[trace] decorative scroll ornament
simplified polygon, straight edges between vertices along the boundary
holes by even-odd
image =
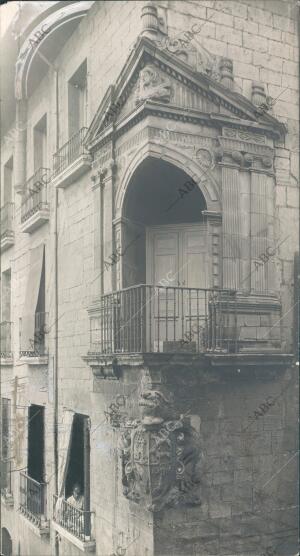
[[[159,100],[163,102],[169,102],[171,95],[171,88],[170,81],[165,78],[161,76],[156,67],[152,64],[149,64],[141,70],[139,77],[136,94],[136,104],[140,103],[146,100]]]
[[[200,469],[201,453],[199,436],[187,419],[175,419],[173,401],[160,390],[144,390],[141,394],[141,398],[139,404],[142,408],[142,421],[127,422],[123,432],[122,447],[122,479],[124,495],[129,499],[144,505],[152,512],[159,511],[166,507],[178,506],[182,504],[195,505],[200,504]]]

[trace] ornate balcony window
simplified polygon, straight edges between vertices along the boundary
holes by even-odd
[[[26,182],[26,190],[23,195],[21,207],[21,228],[22,232],[30,233],[48,221],[50,214],[47,189],[50,176],[50,170],[47,168],[39,168],[37,172]]]
[[[1,360],[10,360],[12,361],[13,356],[11,344],[12,328],[12,322],[5,321],[0,323],[0,329],[1,350],[0,355],[1,353]]]
[[[281,352],[281,344],[280,327],[275,325],[279,313],[275,309],[269,316],[269,333],[262,336],[260,315],[256,319],[254,313],[247,321],[244,308],[240,306],[237,292],[230,290],[214,290],[210,289],[138,285],[102,296],[97,306],[93,308],[90,320],[90,351],[84,359],[88,361],[95,374],[100,376],[104,369],[98,361],[105,356],[126,354],[161,353],[177,353],[204,354],[212,356],[231,356],[267,352]]]
[[[48,350],[46,346],[46,341],[45,341],[47,330],[46,324],[48,320],[48,313],[42,312],[36,312],[34,316],[30,315],[20,318],[20,357],[33,358],[48,358]],[[27,329],[34,317],[34,333],[33,338],[28,338]]]
[[[2,460],[1,463],[1,495],[4,505],[8,507],[13,506],[14,500],[13,502],[12,483],[12,460]]]
[[[53,520],[55,525],[55,529],[60,532],[65,536],[66,536],[74,543],[81,547],[85,551],[89,551],[94,547],[95,543],[92,537],[91,532],[92,518],[93,512],[89,511],[85,511],[78,508],[71,504],[67,501],[54,495],[53,500],[54,505],[53,514]]]
[[[87,127],[82,127],[80,130],[73,134],[69,140],[53,155],[53,170],[52,182],[55,186],[64,188],[66,187],[76,180],[91,167],[91,157],[86,149],[84,142],[85,136],[87,131]]]
[[[39,529],[41,533],[48,534],[49,532],[49,524],[46,518],[46,484],[40,483],[29,476],[26,473],[20,472],[20,509],[21,513]]]
[[[14,239],[15,235],[14,230],[14,203],[8,201],[1,209],[1,250],[2,252],[14,245]]]

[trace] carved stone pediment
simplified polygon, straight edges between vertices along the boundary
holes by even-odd
[[[232,91],[217,81],[216,66],[211,58],[204,57],[204,50],[201,55],[203,68],[211,67],[211,74],[195,71],[191,66],[179,57],[164,49],[159,49],[156,42],[146,37],[140,37],[137,42],[115,84],[109,88],[101,103],[88,131],[86,138],[86,145],[93,150],[100,143],[106,142],[113,133],[121,134],[134,125],[150,112],[160,116],[166,111],[187,118],[206,118],[208,125],[218,126],[223,125],[241,126],[254,131],[266,132],[277,137],[285,133],[285,126],[273,117],[268,114],[263,115],[258,122],[256,112],[257,107],[249,100],[240,94]]]

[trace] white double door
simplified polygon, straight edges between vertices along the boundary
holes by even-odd
[[[150,312],[151,339],[152,349],[161,351],[169,349],[166,342],[178,342],[191,332],[197,330],[197,325],[203,326],[206,312],[206,294],[202,289],[208,288],[207,239],[205,223],[183,224],[151,227],[147,228],[147,243],[146,274],[147,284],[158,286],[167,286],[172,289],[159,288],[151,303]],[[192,332],[192,341],[199,343],[199,336],[198,332]]]

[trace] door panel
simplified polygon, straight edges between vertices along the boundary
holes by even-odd
[[[184,317],[184,332],[191,341],[199,345],[206,326],[206,309],[207,305],[206,292],[197,289],[207,287],[207,281],[206,240],[205,227],[203,224],[193,228],[185,228],[182,233],[183,249],[183,255],[187,262],[183,269],[183,286],[190,288],[197,288],[196,290],[189,290],[185,296]]]
[[[161,285],[168,282],[171,287],[177,285],[177,276],[179,265],[179,234],[175,231],[149,230],[149,244],[150,255],[147,259],[147,283],[155,285]],[[174,337],[174,324],[175,326],[175,337],[179,318],[178,305],[176,302],[174,290],[170,289],[158,288],[151,302],[151,306],[148,312],[151,316],[150,321],[153,328],[151,336],[153,340],[153,347],[155,351],[163,351],[163,339],[169,338],[171,333]],[[169,282],[168,277],[173,278]]]
[[[196,225],[161,226],[160,228],[148,228],[147,233],[147,283],[155,285],[162,284],[172,287],[177,286],[184,288],[207,288],[207,262],[205,225],[201,223]],[[202,333],[206,323],[205,309],[206,305],[206,292],[184,289],[159,289],[153,299],[153,309],[151,319],[153,330],[152,335],[154,343],[151,349],[163,351],[164,342],[177,342],[184,338],[185,333],[192,333],[192,342],[199,342],[199,337]]]

